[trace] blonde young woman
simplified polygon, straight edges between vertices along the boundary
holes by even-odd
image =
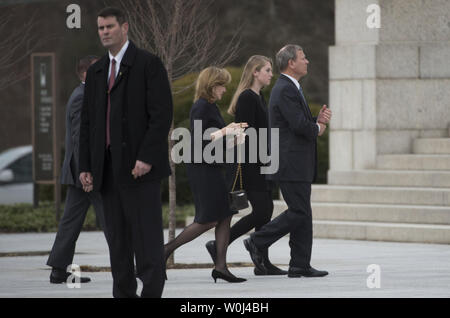
[[[197,237],[215,226],[215,234],[217,245],[217,259],[215,263],[215,269],[211,272],[215,283],[218,278],[234,283],[247,281],[245,279],[236,277],[227,269],[226,256],[229,239],[231,217],[237,212],[230,210],[228,198],[228,189],[222,165],[214,163],[206,163],[203,157],[201,162],[186,164],[186,169],[195,204],[196,209],[194,222],[183,230],[175,239],[164,246],[166,260],[175,249]],[[216,130],[211,136],[211,142],[222,142],[221,137],[227,134],[237,134],[247,127],[247,123],[233,123],[226,126],[218,107],[215,102],[221,99],[226,90],[225,86],[231,82],[231,75],[227,70],[216,67],[208,67],[200,73],[196,86],[195,102],[190,111],[190,121],[192,156],[193,163],[196,144],[200,144],[202,149],[210,142],[194,143],[194,136],[198,135],[203,136],[205,131],[212,128]],[[199,122],[201,122],[201,131],[194,131],[200,129]]]
[[[272,60],[264,56],[256,55],[250,58],[244,68],[242,76],[229,108],[228,113],[235,116],[235,122],[245,122],[258,132],[260,128],[268,128],[268,111],[267,106],[261,91],[262,88],[270,85],[272,77]],[[272,188],[271,184],[260,171],[262,164],[258,159],[258,163],[248,163],[249,148],[247,139],[246,152],[247,156],[244,164],[242,164],[243,185],[253,209],[251,213],[241,219],[231,228],[229,245],[236,239],[254,228],[257,232],[264,225],[270,221],[273,213]],[[256,267],[254,271],[255,275],[286,275],[287,271],[282,270],[273,265],[268,258],[268,249],[263,252],[264,272]],[[215,241],[210,241],[205,245],[212,258],[215,262],[217,253]]]

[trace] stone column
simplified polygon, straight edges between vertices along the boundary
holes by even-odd
[[[335,112],[330,128],[330,170],[358,170],[375,168],[378,154],[411,153],[414,139],[418,137],[441,137],[448,136],[450,119],[450,0],[335,0],[336,13],[335,18],[336,45],[329,48],[330,82],[330,108]],[[376,4],[380,8],[381,28],[368,28],[367,19],[374,13],[366,11],[370,4]]]

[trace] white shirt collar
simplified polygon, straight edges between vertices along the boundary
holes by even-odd
[[[110,62],[113,59],[117,60],[116,61],[116,65],[120,65],[122,59],[127,49],[129,44],[129,40],[128,39],[121,49],[117,54],[116,56],[113,56],[109,50],[109,54]]]
[[[290,79],[296,86],[298,90],[300,89],[300,85],[299,83],[296,79],[291,76],[284,73],[282,73],[282,74]]]

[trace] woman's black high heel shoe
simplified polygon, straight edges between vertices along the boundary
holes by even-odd
[[[247,279],[237,277],[231,274],[231,275],[220,272],[214,269],[213,270],[211,275],[214,280],[215,284],[218,278],[219,278],[231,283],[239,283],[247,281],[245,280]]]

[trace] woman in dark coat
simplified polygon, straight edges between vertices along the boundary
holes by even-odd
[[[258,155],[259,153],[259,129],[263,128],[268,129],[268,111],[267,106],[261,91],[263,87],[270,85],[272,74],[272,60],[263,56],[255,55],[250,58],[245,67],[239,84],[229,108],[228,113],[235,116],[235,122],[248,122],[248,126],[256,130]],[[256,163],[250,163],[248,154],[250,154],[249,140],[246,136],[246,156],[245,161],[242,165],[243,187],[246,191],[248,199],[252,206],[252,212],[238,221],[231,229],[229,244],[239,237],[245,234],[254,228],[257,232],[264,225],[270,221],[273,213],[272,186],[270,181],[267,181],[265,175],[260,170],[263,165],[260,160],[259,155]],[[255,275],[285,275],[287,272],[278,268],[271,263],[268,257],[268,249],[263,252],[265,273],[255,268]],[[214,240],[205,244],[209,252],[214,261],[216,255],[216,248]]]
[[[242,282],[246,279],[236,277],[228,270],[226,262],[226,255],[229,239],[231,217],[236,211],[231,211],[228,196],[229,190],[226,182],[222,164],[215,163],[203,156],[205,147],[218,142],[223,149],[226,134],[238,135],[248,126],[244,123],[226,125],[215,102],[221,99],[226,90],[225,85],[231,81],[231,75],[225,69],[210,67],[201,72],[197,81],[195,101],[190,112],[192,163],[186,164],[186,171],[194,199],[196,209],[194,222],[183,230],[174,240],[164,246],[166,260],[176,248],[194,239],[214,226],[217,245],[217,259],[212,275],[215,282],[218,277],[229,282]],[[205,135],[210,136],[210,140],[204,141],[194,140],[195,136],[204,136],[207,129],[216,131]],[[195,158],[195,152],[203,155]]]

